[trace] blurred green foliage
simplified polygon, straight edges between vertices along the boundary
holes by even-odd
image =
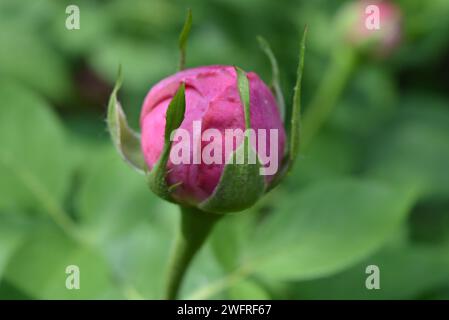
[[[341,1],[251,0],[168,1],[164,0],[102,1],[0,0],[0,298],[39,299],[161,298],[167,260],[178,220],[178,207],[162,201],[150,193],[143,178],[124,165],[110,143],[104,120],[107,102],[119,63],[123,65],[124,81],[121,99],[133,127],[137,128],[140,106],[146,93],[154,83],[177,70],[177,39],[188,6],[192,9],[194,22],[187,49],[187,67],[211,64],[229,64],[256,71],[268,82],[270,78],[270,64],[257,46],[256,35],[263,35],[271,44],[280,64],[282,85],[287,101],[291,101],[301,32],[305,23],[309,26],[308,45],[303,83],[304,105],[310,102],[320,82],[325,79],[333,49],[341,41],[334,32],[334,18],[342,5]],[[190,269],[181,294],[183,298],[281,299],[354,298],[367,299],[436,298],[447,299],[449,290],[449,149],[449,2],[445,0],[397,0],[404,15],[402,45],[387,59],[361,59],[349,78],[331,116],[307,149],[303,150],[298,163],[288,180],[248,212],[230,215],[218,226]],[[371,264],[379,265],[381,272],[381,290],[367,290],[365,267]],[[77,3],[81,14],[81,30],[67,30],[65,7]],[[65,267],[78,264],[81,271],[81,290],[67,290]]]

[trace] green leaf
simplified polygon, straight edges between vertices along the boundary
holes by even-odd
[[[0,100],[2,104],[0,111],[0,195],[0,209],[13,208],[20,209],[29,208],[47,212],[61,204],[67,193],[72,171],[71,151],[67,143],[66,134],[59,120],[42,98],[26,89],[7,81],[0,81]]]
[[[268,42],[262,37],[258,35],[257,39],[261,48],[265,53],[270,61],[272,69],[272,80],[271,85],[274,91],[281,116],[281,120],[285,121],[285,102],[284,98],[280,84],[279,69],[277,61]]]
[[[379,182],[363,180],[342,179],[335,181],[322,182],[311,186],[298,193],[290,193],[270,202],[270,211],[248,236],[239,258],[240,264],[226,278],[202,288],[191,296],[204,298],[211,297],[247,277],[256,276],[268,281],[302,280],[313,279],[333,274],[359,262],[380,248],[384,243],[395,235],[414,202],[414,194],[404,190],[396,189]]]
[[[22,243],[25,237],[25,234],[27,230],[26,225],[22,222],[20,223],[11,217],[4,214],[0,214],[0,279],[2,279],[3,273],[11,257],[15,251]]]
[[[185,68],[185,64],[186,50],[187,42],[191,27],[192,23],[192,13],[191,9],[188,9],[186,20],[184,24],[183,28],[179,37],[178,43],[180,51],[180,57],[179,70],[183,70]]]
[[[27,26],[22,24],[30,23],[23,19],[6,23],[0,23],[0,43],[6,44],[0,47],[0,74],[7,78],[13,79],[29,86],[46,96],[56,101],[61,102],[70,95],[71,83],[68,65],[62,56],[45,43],[42,34],[36,32],[36,26]],[[4,10],[9,13],[12,10]],[[61,24],[60,28],[64,28]]]
[[[92,154],[84,159],[87,165],[80,178],[82,182],[79,187],[75,203],[78,218],[82,227],[95,237],[93,241],[100,243],[115,235],[129,232],[135,225],[146,221],[151,222],[158,219],[159,215],[155,215],[158,210],[169,210],[165,207],[162,207],[156,196],[149,191],[144,181],[140,175],[130,172],[126,164],[118,158],[112,146],[108,145],[96,150],[97,154]]]
[[[37,299],[93,299],[122,298],[114,281],[113,277],[104,258],[95,250],[76,244],[55,228],[47,225],[42,225],[29,235],[29,239],[12,258],[5,273],[7,281],[25,293]],[[80,290],[67,290],[66,285],[67,276],[66,267],[72,265],[79,266],[80,276]]]
[[[328,277],[311,281],[300,282],[293,285],[294,298],[302,299],[416,299],[433,289],[439,288],[441,285],[449,282],[449,258],[446,247],[407,246],[387,247],[360,263],[338,274]],[[365,282],[368,275],[365,268],[370,265],[375,265],[379,267],[380,275],[380,290],[368,290],[365,286]]]
[[[122,82],[121,68],[120,67],[118,78],[115,86],[109,100],[107,122],[110,135],[117,150],[123,159],[132,167],[140,173],[144,173],[146,167],[144,158],[142,153],[140,141],[140,136],[130,128],[127,122],[126,117],[117,98],[117,93],[121,86]]]
[[[246,279],[236,283],[229,290],[229,298],[237,300],[270,300],[271,298],[268,292],[257,282],[250,279]]]
[[[393,189],[386,185],[374,181],[344,180],[318,183],[308,188],[290,200],[281,201],[273,213],[257,231],[254,237],[250,240],[246,258],[254,273],[278,280],[295,279],[310,279],[334,273],[362,259],[377,249],[389,238],[393,235],[409,210],[414,198],[409,192]]]
[[[185,83],[181,83],[175,95],[172,99],[168,107],[166,114],[166,120],[164,141],[164,145],[162,153],[158,161],[147,176],[150,189],[159,196],[171,202],[170,187],[166,182],[167,168],[172,142],[169,138],[174,130],[178,129],[184,119],[185,109]]]
[[[174,236],[174,232],[167,232],[166,228],[161,228],[159,224],[142,221],[136,224],[126,232],[119,233],[107,238],[103,245],[104,249],[107,253],[108,260],[117,274],[117,277],[130,289],[128,289],[136,298],[153,299],[161,299],[163,295],[168,257],[170,250],[170,241]],[[153,211],[146,214],[158,214]]]

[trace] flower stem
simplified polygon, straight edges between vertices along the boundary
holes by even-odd
[[[341,46],[335,50],[331,58],[330,66],[316,93],[311,101],[310,105],[306,108],[303,119],[302,136],[301,145],[302,149],[306,149],[310,142],[320,130],[323,125],[326,121],[331,113],[349,78],[356,64],[357,60],[356,54],[352,48],[348,48]]]
[[[177,298],[178,292],[185,274],[190,263],[195,255],[199,250],[209,235],[213,227],[222,216],[217,214],[207,213],[195,208],[181,206],[181,222],[179,232],[175,243],[175,247],[169,262],[168,279],[166,289],[165,298],[171,300]]]

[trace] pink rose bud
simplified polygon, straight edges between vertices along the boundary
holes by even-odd
[[[178,202],[190,205],[196,205],[210,197],[218,185],[223,173],[226,161],[239,145],[241,140],[232,139],[229,147],[226,131],[238,129],[245,131],[244,109],[237,85],[237,75],[233,66],[204,66],[179,72],[161,81],[150,90],[145,99],[140,117],[141,133],[141,145],[146,164],[150,170],[155,166],[163,151],[167,108],[181,83],[185,83],[185,115],[179,129],[175,130],[168,163],[166,181],[168,186],[174,186],[172,196]],[[254,72],[249,72],[247,76],[250,90],[250,122],[256,138],[250,143],[258,156],[262,166],[266,168],[265,183],[267,187],[280,168],[284,153],[286,135],[275,98],[266,84]],[[265,144],[265,148],[258,147]],[[259,132],[265,132],[259,136]]]
[[[270,61],[272,69],[272,87],[276,94],[276,99],[266,84],[253,72],[247,73],[238,67],[224,66],[206,66],[181,71],[159,82],[148,93],[143,104],[140,120],[141,134],[137,133],[129,126],[117,95],[122,83],[122,73],[119,67],[118,77],[108,103],[107,122],[112,141],[121,158],[137,171],[145,175],[149,188],[157,195],[165,200],[179,204],[181,211],[181,227],[170,263],[165,295],[166,299],[176,299],[184,275],[191,261],[223,214],[245,210],[254,205],[262,196],[280,183],[291,170],[298,156],[301,100],[301,83],[303,72],[307,27],[301,41],[296,83],[294,89],[291,117],[291,126],[288,149],[282,120],[285,105],[279,83],[279,68],[268,42],[259,36],[259,42]],[[184,70],[186,43],[193,18],[190,10],[178,41],[180,51],[179,70]]]
[[[386,56],[399,45],[401,38],[401,25],[402,17],[400,8],[389,1],[364,0],[350,3],[346,6],[342,10],[339,22],[346,41],[362,51],[368,51],[373,53],[378,56]]]

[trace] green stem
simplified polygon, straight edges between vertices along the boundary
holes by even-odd
[[[303,121],[301,145],[302,149],[306,149],[310,142],[319,131],[330,115],[348,80],[356,64],[356,53],[350,48],[342,47],[336,49],[331,59],[331,64],[327,72],[310,104],[306,109],[304,114]]]
[[[207,238],[216,222],[222,217],[222,215],[207,213],[195,208],[189,207],[181,207],[181,223],[179,232],[175,243],[175,247],[170,260],[168,272],[168,280],[166,290],[165,298],[171,300],[176,298],[183,279],[189,265],[195,255],[199,250]]]

